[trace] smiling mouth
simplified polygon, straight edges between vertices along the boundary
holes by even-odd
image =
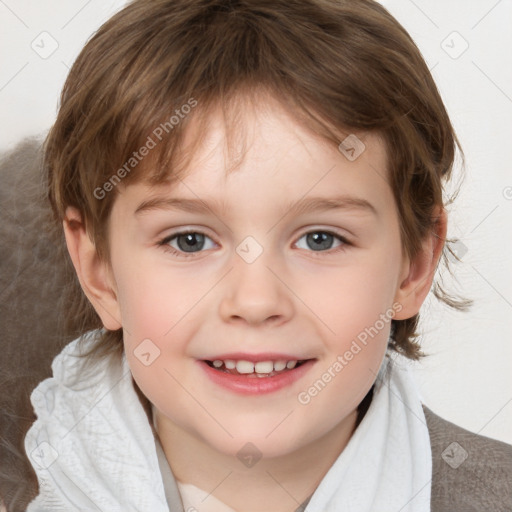
[[[277,376],[291,371],[298,368],[308,361],[312,361],[312,359],[305,360],[275,361],[262,361],[254,363],[249,361],[239,360],[241,361],[227,360],[216,360],[212,361],[206,360],[204,362],[213,369],[223,373],[230,374],[236,376],[244,376],[250,378],[267,378]]]

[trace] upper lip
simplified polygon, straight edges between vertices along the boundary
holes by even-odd
[[[232,352],[234,353],[229,353],[217,355],[203,359],[207,361],[224,360],[247,361],[256,363],[262,361],[302,361],[313,358],[273,352],[268,352],[255,354],[251,354],[240,352]]]

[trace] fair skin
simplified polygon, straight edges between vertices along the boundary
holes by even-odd
[[[111,268],[99,261],[93,244],[85,232],[78,212],[69,207],[64,225],[68,249],[83,287],[107,329],[123,328],[126,356],[137,384],[153,405],[157,430],[175,478],[203,489],[235,510],[291,512],[311,494],[346,445],[355,429],[357,407],[372,385],[384,356],[391,326],[390,322],[306,405],[297,398],[328,370],[365,328],[376,324],[381,315],[398,303],[393,319],[406,319],[417,313],[429,290],[446,233],[446,217],[442,211],[437,234],[424,240],[423,251],[411,262],[402,254],[396,205],[386,177],[386,154],[383,142],[374,134],[359,134],[367,149],[354,161],[349,161],[338,149],[298,125],[275,101],[244,109],[244,123],[248,128],[248,150],[238,170],[226,176],[228,164],[223,148],[224,130],[218,116],[213,116],[211,128],[183,181],[151,188],[142,182],[121,189],[110,218]],[[246,396],[212,383],[198,363],[231,352],[258,353],[279,352],[314,360],[304,375],[289,385],[272,393]],[[295,214],[285,205],[313,197],[332,198],[341,194],[366,199],[376,210],[343,208]],[[199,199],[210,204],[218,200],[224,208],[200,213],[168,209],[153,209],[134,214],[141,202],[157,197]],[[185,252],[186,236],[168,239],[167,246],[182,252],[180,256],[164,250],[157,242],[187,229],[204,235],[204,245],[194,252]],[[250,264],[236,252],[238,245],[250,235],[264,251]],[[161,354],[147,367],[133,353],[144,339],[150,339]],[[249,441],[262,453],[262,459],[250,468],[241,463],[236,453]],[[333,233],[319,249],[308,234]]]

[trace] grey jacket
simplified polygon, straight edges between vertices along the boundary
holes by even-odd
[[[468,431],[439,417],[423,405],[431,440],[433,471],[431,501],[431,512],[512,512],[512,446]]]
[[[432,456],[431,512],[512,512],[512,446],[468,431],[439,417],[423,405],[431,442]],[[157,442],[159,462],[163,477],[170,512],[184,512],[177,485],[166,459],[161,444]],[[310,498],[308,498],[295,512],[303,512]]]

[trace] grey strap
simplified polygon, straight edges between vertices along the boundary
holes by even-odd
[[[155,434],[155,441],[159,465],[162,476],[165,495],[170,512],[184,512],[184,510],[177,484],[174,477],[158,437]]]

